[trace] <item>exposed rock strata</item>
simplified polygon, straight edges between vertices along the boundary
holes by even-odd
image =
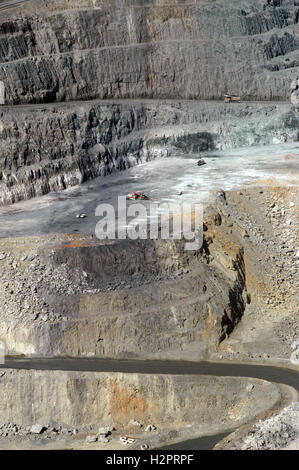
[[[79,356],[195,359],[214,358],[290,358],[298,332],[297,308],[298,270],[296,247],[296,188],[254,187],[242,191],[220,192],[214,206],[205,212],[204,243],[202,250],[191,252],[185,251],[183,241],[138,241],[126,240],[107,245],[101,244],[90,237],[77,234],[0,240],[0,295],[1,303],[0,340],[4,342],[8,354],[35,354],[41,356]]]
[[[78,100],[83,101],[64,107],[2,109],[0,124],[0,204],[6,204],[65,188],[117,169],[122,169],[157,156],[165,156],[170,148],[190,152],[243,145],[272,143],[297,138],[298,113],[279,105],[249,108],[245,104],[238,107],[185,103],[142,104],[135,101],[129,104],[82,103],[89,99],[184,98],[200,100],[222,98],[223,93],[237,93],[245,100],[288,100],[290,81],[298,76],[298,5],[292,0],[272,2],[243,0],[185,1],[168,4],[161,0],[150,2],[113,0],[51,1],[31,0],[22,8],[1,11],[0,32],[0,80],[5,84],[6,104],[54,102]],[[292,103],[297,101],[294,89]]]
[[[0,205],[8,204],[50,192],[64,189],[100,175],[104,175],[115,170],[122,170],[144,161],[177,153],[182,154],[243,146],[274,143],[297,140],[298,136],[298,113],[287,104],[247,104],[229,105],[222,103],[206,103],[166,101],[150,101],[128,102],[92,102],[72,104],[23,107],[12,109],[5,107],[0,112]]]
[[[147,2],[140,0],[129,1],[115,0],[81,0],[77,2],[64,0],[47,1],[33,0],[26,4],[26,9],[15,9],[1,13],[0,32],[0,79],[6,84],[6,98],[8,103],[24,103],[101,98],[159,98],[218,99],[225,93],[236,93],[244,99],[268,100],[279,99],[286,100],[289,94],[289,79],[298,75],[298,16],[299,6],[292,0],[284,0],[269,3],[264,0],[252,0],[183,1],[166,3],[162,0]]]
[[[204,431],[208,428],[231,427],[243,423],[256,416],[261,412],[277,405],[280,395],[277,386],[258,379],[249,380],[255,385],[251,392],[247,387],[249,379],[245,378],[230,377],[158,375],[88,372],[46,371],[7,370],[0,379],[2,399],[0,404],[1,422],[13,422],[19,425],[26,426],[38,423],[55,426],[60,425],[64,427],[81,427],[88,426],[97,431],[102,425],[113,425],[118,429],[128,425],[131,420],[136,419],[145,425],[154,423],[161,428],[167,428],[176,431],[176,435],[187,426],[192,426],[193,432]],[[12,395],[14,398],[13,407],[11,399]]]
[[[45,247],[24,246],[17,240],[5,243],[7,248],[2,254],[0,295],[4,309],[0,324],[0,337],[6,345],[7,354],[33,354],[41,356],[76,356],[166,358],[205,358],[209,352],[217,350],[219,344],[240,320],[246,301],[243,255],[240,247],[232,244],[230,252],[218,267],[209,268],[207,254],[198,252],[184,252],[184,243],[162,242],[135,242],[128,241],[114,245],[95,245],[86,239],[60,242],[54,237],[52,247],[46,242]],[[137,272],[143,272],[137,288],[135,282]],[[109,290],[110,284],[119,281],[117,290]],[[172,273],[172,279],[163,278],[165,272]],[[192,266],[190,274],[183,274],[183,268],[188,273]]]

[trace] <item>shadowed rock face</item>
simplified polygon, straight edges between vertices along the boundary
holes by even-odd
[[[168,4],[164,1],[81,0],[77,1],[57,0],[50,2],[33,0],[26,4],[26,9],[5,11],[1,14],[0,29],[0,79],[6,84],[6,99],[8,103],[24,103],[101,98],[134,98],[138,97],[157,98],[216,99],[226,93],[236,93],[247,99],[267,100],[288,98],[290,80],[298,75],[299,59],[298,13],[299,7],[294,0],[271,1],[257,0],[175,1]]]

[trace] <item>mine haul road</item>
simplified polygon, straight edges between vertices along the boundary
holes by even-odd
[[[119,360],[87,358],[19,358],[7,357],[5,363],[0,368],[11,369],[80,371],[111,372],[174,375],[207,375],[237,377],[250,377],[290,386],[299,392],[299,370],[276,366],[239,363],[188,362],[184,361],[136,360]],[[226,431],[221,434],[206,436],[170,445],[167,449],[180,450],[195,450],[210,449],[231,431]],[[65,107],[84,104],[84,101],[75,101],[73,102],[49,103],[37,103],[33,104],[1,106],[3,111],[15,108],[22,108],[43,109],[53,106]],[[21,6],[30,0],[0,0],[0,11]],[[173,101],[171,100],[153,100],[137,99],[135,100],[90,100],[90,101],[106,103],[111,102],[135,102]],[[256,101],[250,101],[245,104],[252,105]],[[190,100],[177,100],[181,102]],[[267,102],[274,104],[278,102]]]
[[[0,0],[0,11],[3,10],[9,9],[10,8],[17,7],[23,4],[28,2],[30,0]]]
[[[34,103],[6,104],[0,106],[1,111],[5,111],[16,110],[16,112],[27,110],[37,111],[43,111],[49,108],[69,108],[78,106],[82,106],[90,104],[114,105],[117,104],[154,104],[163,103],[167,104],[178,103],[203,104],[209,104],[211,103],[225,105],[224,100],[220,99],[211,100],[203,100],[176,98],[128,98],[110,99],[94,98],[96,99],[85,100],[81,99],[77,100],[61,101],[38,102]],[[265,100],[261,101],[255,100],[244,100],[232,106],[250,106],[258,104],[261,105],[290,105],[291,108],[291,102],[284,100]],[[0,12],[2,4],[0,0]],[[33,59],[36,56],[32,56]]]
[[[138,360],[90,358],[29,358],[7,357],[4,364],[0,366],[0,368],[13,369],[40,370],[56,370],[86,372],[113,372],[128,373],[174,375],[207,375],[233,377],[247,377],[260,379],[275,383],[289,386],[299,392],[299,369],[279,366],[242,363],[193,362],[185,361],[155,360]],[[222,439],[232,432],[233,429],[214,435],[208,435],[186,441],[179,442],[163,448],[166,450],[206,450],[211,449]]]

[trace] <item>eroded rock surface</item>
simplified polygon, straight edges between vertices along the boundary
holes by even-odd
[[[4,107],[0,111],[0,205],[5,205],[76,185],[95,177],[126,169],[134,165],[159,157],[197,153],[220,149],[254,145],[296,141],[298,137],[299,114],[288,104],[266,104],[246,103],[231,105],[220,103],[177,101],[145,101],[94,102],[10,108]]]
[[[83,0],[77,1],[61,0],[49,1],[32,0],[26,4],[26,9],[3,11],[0,26],[0,79],[5,82],[7,103],[24,103],[101,98],[157,98],[218,99],[225,93],[235,93],[245,99],[267,100],[288,98],[290,76],[298,73],[298,5],[292,0],[269,2],[265,0],[252,0],[183,1],[166,4],[161,0],[147,2],[140,0],[123,1]]]
[[[8,241],[7,250],[1,262],[1,296],[5,310],[0,322],[0,333],[5,342],[8,353],[45,355],[78,356],[161,358],[190,357],[204,358],[209,350],[217,349],[218,344],[241,318],[245,300],[245,286],[242,248],[232,245],[231,255],[224,261],[230,263],[232,270],[223,275],[222,270],[210,269],[208,265],[209,260],[204,252],[191,254],[184,251],[184,243],[162,242],[135,242],[128,241],[114,245],[96,245],[87,239],[76,238],[69,241],[66,236],[63,243],[54,238],[51,246],[45,239],[45,246],[22,246],[17,239]],[[220,295],[214,296],[216,290]],[[236,304],[241,310],[235,309]]]
[[[45,444],[53,441],[59,445],[60,440],[65,439],[64,448],[73,448],[80,447],[80,439],[86,449],[94,445],[101,449],[109,443],[97,442],[97,435],[103,426],[117,430],[108,434],[112,449],[123,448],[119,436],[137,436],[130,448],[140,449],[142,443],[150,443],[152,447],[171,440],[179,440],[194,433],[203,433],[223,427],[230,428],[241,424],[255,417],[262,412],[277,405],[280,395],[278,387],[263,380],[253,379],[254,389],[248,390],[248,378],[201,376],[190,376],[85,372],[18,370],[5,369],[5,374],[0,380],[3,399],[0,404],[1,417],[0,430],[0,449],[4,442],[7,447],[16,443],[24,447],[28,441],[32,445],[39,442]],[[47,423],[37,428],[44,428],[44,432],[38,435],[32,434],[32,425],[36,429],[36,422]],[[92,436],[92,442],[86,443],[86,436]],[[132,421],[139,421],[141,426],[132,425]],[[12,392],[15,401],[11,407]],[[1,427],[5,433],[1,437]]]
[[[9,354],[35,354],[41,356],[61,355],[78,356],[201,359],[211,357],[247,358],[290,357],[298,326],[296,301],[298,264],[296,249],[296,188],[264,186],[240,191],[219,192],[215,204],[205,211],[204,245],[199,251],[189,252],[184,250],[185,241],[137,241],[127,240],[104,244],[87,235],[52,235],[40,237],[2,239],[0,246],[0,294],[2,309],[0,332]]]
[[[243,100],[276,100],[289,101],[289,85],[298,75],[298,22],[299,8],[293,0],[269,1],[231,0],[180,2],[168,4],[161,0],[150,2],[113,0],[61,0],[49,1],[29,0],[25,7],[1,10],[0,33],[0,79],[5,87],[5,103],[10,104],[57,102],[81,100],[64,107],[20,108],[16,110],[3,107],[0,116],[0,204],[8,204],[75,185],[94,177],[160,156],[166,156],[173,145],[182,151],[196,152],[243,145],[262,144],[298,139],[298,113],[285,105],[243,105],[197,104],[178,102],[149,104],[133,101],[128,104],[114,103],[85,103],[91,99],[174,99],[215,100],[227,93],[239,94]],[[297,104],[298,98],[296,88],[292,95],[292,104]]]

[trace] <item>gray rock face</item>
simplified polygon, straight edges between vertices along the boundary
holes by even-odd
[[[184,249],[184,242],[179,242],[175,247],[172,240],[152,243],[148,241],[110,245],[92,245],[76,250],[65,249],[54,255],[46,247],[43,262],[36,256],[32,263],[30,255],[19,267],[10,255],[5,264],[1,263],[0,278],[0,300],[6,306],[5,313],[0,318],[0,337],[6,338],[6,353],[46,356],[89,356],[121,358],[127,357],[144,358],[174,358],[178,354],[180,358],[206,358],[207,349],[214,351],[228,331],[232,330],[239,321],[244,310],[245,286],[243,254],[238,252],[238,258],[227,256],[225,261],[234,262],[234,271],[221,269],[218,273],[210,269],[204,258],[192,257],[196,271],[195,277],[189,280],[181,276],[174,276],[171,282],[163,279],[163,272],[169,271],[175,274],[180,266],[190,266],[188,253]],[[83,291],[89,291],[94,286],[100,286],[106,279],[119,281],[119,289],[90,295]],[[134,283],[133,273],[141,269],[144,274],[143,285],[129,290],[123,289],[122,279]],[[209,298],[205,291],[211,284],[211,291],[221,292],[221,300],[215,296]],[[23,298],[23,291],[30,292],[28,301]],[[81,276],[85,268],[89,273],[88,278]],[[96,268],[96,273],[90,273],[91,264]],[[213,311],[213,323],[208,319]],[[17,338],[21,327],[22,339]],[[153,282],[154,276],[161,278]],[[169,339],[175,330],[173,338]]]
[[[279,391],[276,385],[256,379],[254,393],[239,412],[236,408],[236,398],[241,401],[247,398],[246,386],[249,379],[234,377],[159,375],[90,372],[38,371],[13,370],[1,385],[2,395],[5,400],[0,402],[1,420],[12,421],[26,426],[32,422],[32,395],[34,399],[34,407],[38,416],[43,416],[50,422],[61,422],[73,427],[80,423],[81,427],[90,426],[95,430],[99,421],[107,424],[112,421],[120,427],[127,424],[135,415],[140,416],[144,423],[155,421],[163,428],[184,429],[191,424],[193,431],[201,432],[214,426],[233,427],[250,420],[259,413],[277,404],[279,397]],[[11,390],[15,390],[13,406],[6,406],[12,401]],[[98,437],[94,434],[90,434],[89,442],[94,442]],[[38,391],[42,391],[45,400],[39,400]],[[55,395],[55,406],[48,406],[53,400]],[[125,404],[120,412],[120,402]]]
[[[266,100],[279,99],[286,100],[289,95],[289,80],[298,75],[299,63],[298,51],[299,45],[298,23],[299,7],[291,0],[270,1],[262,0],[250,0],[182,1],[167,6],[163,0],[155,0],[150,3],[140,0],[93,0],[54,0],[50,2],[33,0],[22,10],[1,11],[0,30],[0,80],[4,80],[8,103],[24,103],[101,98],[134,98],[138,97],[159,98],[216,99],[227,93],[235,93],[246,99]]]
[[[0,206],[79,184],[91,178],[127,168],[137,163],[178,151],[198,152],[237,146],[274,143],[297,138],[298,115],[288,107],[273,105],[252,108],[245,104],[233,106],[174,102],[89,103],[82,100],[106,98],[169,98],[216,99],[227,93],[236,93],[244,99],[267,100],[287,100],[290,82],[299,75],[298,7],[290,0],[273,1],[251,0],[182,1],[170,6],[159,0],[149,3],[142,0],[52,0],[32,0],[22,9],[1,10],[0,31],[0,79],[5,87],[5,103],[10,104],[34,103],[81,100],[64,106],[9,109],[3,106],[0,116]],[[292,104],[296,105],[299,98],[297,88],[292,93]]]
[[[291,86],[291,90],[292,92],[291,97],[291,101],[292,105],[297,106],[299,106],[299,77],[298,77],[292,82]]]
[[[298,132],[298,114],[287,104],[254,104],[244,103],[238,104],[161,101],[147,101],[129,102],[92,102],[72,104],[48,105],[25,108],[4,108],[0,116],[0,205],[6,204],[63,189],[83,182],[94,177],[125,169],[142,162],[158,157],[177,153],[188,153],[261,144],[268,144],[296,140]]]

